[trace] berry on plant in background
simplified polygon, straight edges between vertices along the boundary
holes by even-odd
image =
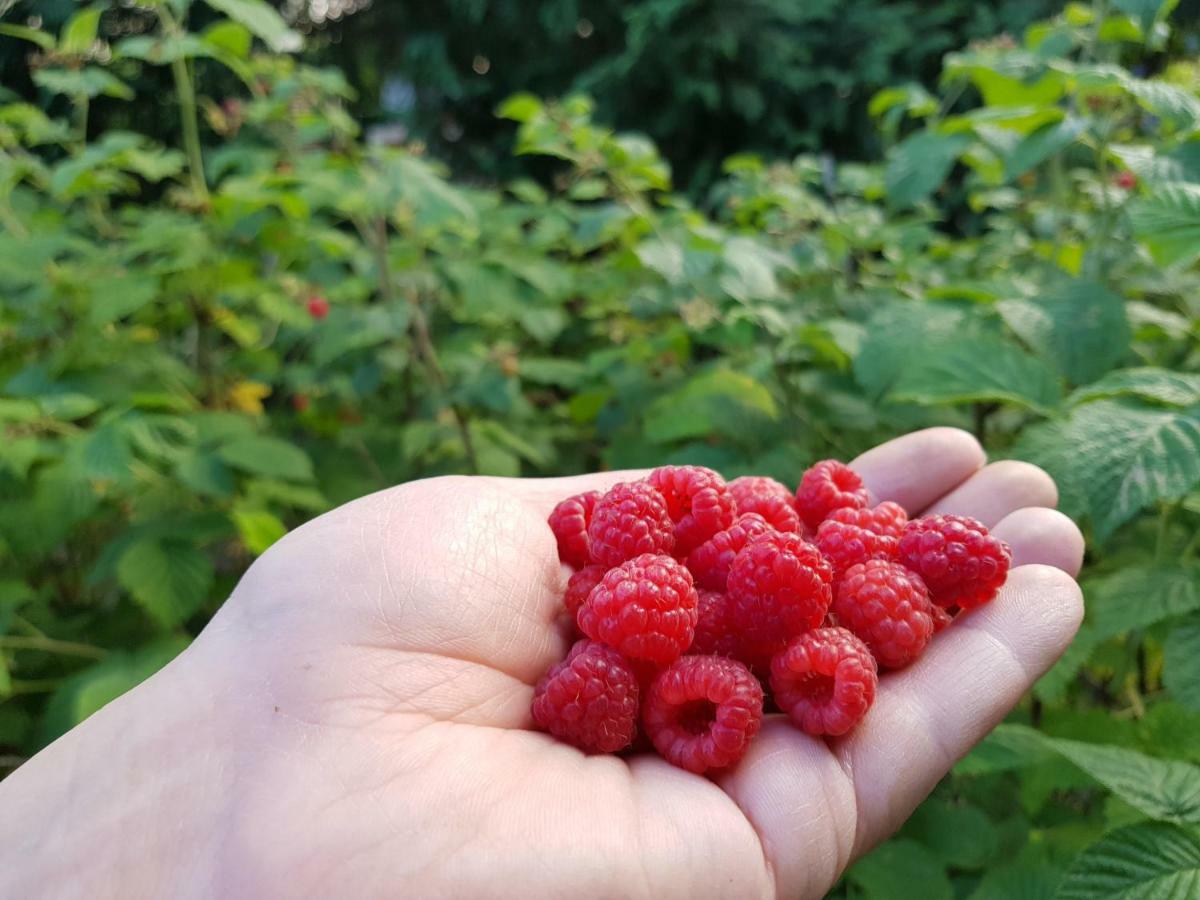
[[[594,564],[585,566],[573,573],[568,581],[564,594],[564,606],[572,618],[576,618],[579,609],[586,600],[591,591],[602,579],[607,570],[603,566]]]
[[[896,503],[886,502],[870,509],[841,508],[833,511],[818,528],[815,542],[833,564],[837,573],[869,559],[883,559],[894,558],[898,549],[898,540],[907,522],[907,515]]]
[[[782,647],[789,639],[821,624],[831,604],[833,569],[817,548],[795,534],[770,532],[754,538],[738,553],[730,570],[727,582],[730,622],[739,634],[744,650],[757,665]]]
[[[742,758],[762,723],[763,691],[759,682],[742,663],[724,657],[688,655],[678,659],[658,675],[648,689],[643,706],[643,728],[657,750],[668,762],[695,773],[732,766]]]
[[[291,399],[293,408],[298,413],[303,413],[309,410],[311,403],[310,397],[306,394],[302,393],[297,393],[292,395]]]
[[[799,728],[810,735],[844,735],[861,720],[874,701],[878,679],[876,663],[866,645],[846,628],[825,626],[803,634],[791,641],[771,662],[770,682],[777,704]]]
[[[592,511],[588,532],[592,561],[610,568],[641,554],[670,554],[674,548],[674,535],[675,525],[668,512],[666,501],[658,490],[643,481],[617,484],[597,501]]]
[[[666,502],[670,517],[674,521],[675,555],[683,558],[696,547],[733,523],[735,516],[735,507],[733,497],[721,476],[713,470],[698,466],[667,466],[653,470],[646,481],[661,493]]]
[[[931,605],[926,587],[918,575],[893,562],[876,559],[856,565],[847,570],[838,582],[832,608],[838,624],[850,630],[865,643],[880,666],[886,668],[899,668],[912,662],[922,654],[932,636],[934,627]]]
[[[1135,188],[1137,184],[1137,178],[1135,174],[1128,170],[1122,170],[1114,176],[1113,181],[1116,186],[1124,190],[1131,190]]]
[[[814,531],[832,511],[842,508],[860,509],[868,505],[869,498],[860,476],[844,464],[835,460],[825,460],[814,465],[804,472],[796,493],[796,507],[804,523]]]
[[[591,559],[589,547],[588,530],[592,512],[601,495],[599,491],[591,491],[570,497],[556,505],[549,516],[548,521],[557,541],[559,557],[562,562],[577,568],[586,566]]]
[[[772,531],[771,527],[761,516],[752,513],[740,516],[734,524],[713,536],[694,550],[688,557],[687,564],[695,579],[698,587],[713,591],[725,592],[729,570],[737,554],[754,537]]]
[[[639,686],[632,667],[618,652],[601,644],[582,639],[573,646],[566,659],[552,667],[536,686],[531,715],[538,726],[561,740],[589,753],[612,753],[628,747],[635,736],[639,703]]]
[[[670,663],[684,653],[692,643],[697,617],[698,598],[691,575],[683,565],[670,556],[645,554],[609,570],[592,590],[578,612],[577,621],[583,633],[616,649],[631,659],[645,660],[662,665]]]
[[[965,610],[981,606],[994,598],[1005,581],[1011,560],[1011,554],[1006,544],[991,535],[983,524],[972,518],[952,515],[922,517],[909,523],[900,541],[897,561],[922,577],[929,590],[932,601],[942,607],[957,606]]]
[[[737,634],[731,627],[728,618],[728,598],[722,591],[698,590],[698,615],[692,644],[688,652],[695,655],[712,655],[734,657],[739,656],[740,646]]]
[[[330,303],[323,297],[318,295],[309,298],[307,302],[307,310],[312,318],[319,321],[325,319],[328,315],[330,311]]]
[[[792,491],[775,479],[763,476],[744,476],[729,482],[729,488],[735,502],[738,515],[753,513],[760,515],[776,530],[798,532],[802,530],[799,514],[795,511],[795,500]]]

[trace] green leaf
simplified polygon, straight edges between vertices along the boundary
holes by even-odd
[[[947,865],[963,869],[982,869],[997,850],[997,833],[992,821],[978,808],[931,799],[923,803],[904,826],[903,835],[919,841]]]
[[[179,460],[176,475],[184,485],[201,495],[220,498],[229,497],[234,491],[236,486],[234,477],[227,466],[214,453],[194,451],[186,454]]]
[[[1200,184],[1176,182],[1162,184],[1152,188],[1147,194],[1131,203],[1128,210],[1135,237],[1144,241],[1155,261],[1162,265],[1189,264],[1200,255]]]
[[[290,29],[282,17],[265,0],[205,0],[209,5],[245,27],[262,40],[275,52],[288,53],[300,50],[304,44],[300,34]]]
[[[496,109],[496,116],[523,123],[529,122],[543,114],[544,106],[541,100],[532,94],[526,93],[517,93],[506,100]]]
[[[1047,412],[1057,405],[1061,396],[1057,378],[1045,364],[1004,339],[987,334],[922,347],[922,361],[902,370],[889,396],[895,401],[934,404],[955,404],[985,401],[996,401],[1016,404],[1040,412]]]
[[[1179,703],[1193,710],[1200,711],[1200,615],[1193,615],[1174,627],[1167,636],[1163,650],[1164,656],[1163,683]]]
[[[120,481],[129,478],[133,459],[126,434],[117,423],[108,423],[95,430],[83,443],[80,458],[81,468],[86,477],[97,480]]]
[[[1193,565],[1130,565],[1109,576],[1085,581],[1085,592],[1088,599],[1087,627],[1100,640],[1106,640],[1134,629],[1144,629],[1165,620],[1200,610],[1200,569]]]
[[[971,137],[964,134],[942,134],[931,131],[921,131],[913,134],[892,149],[888,156],[885,172],[885,188],[889,206],[903,210],[926,198],[942,184],[956,160],[971,144]]]
[[[1151,367],[1122,369],[1112,372],[1100,379],[1073,392],[1068,399],[1068,404],[1077,405],[1098,399],[1125,396],[1131,396],[1167,405],[1182,407],[1200,404],[1200,374],[1196,374]]]
[[[126,273],[97,279],[91,286],[91,303],[88,309],[88,320],[92,326],[101,327],[132,314],[152,302],[158,296],[159,286],[157,277]]]
[[[1098,897],[1116,900],[1186,900],[1200,895],[1200,837],[1194,831],[1167,824],[1148,822],[1126,827],[1111,833],[1085,851],[1075,862],[1062,881],[1056,896],[1057,900],[1093,900]]]
[[[1047,864],[1016,863],[1011,865],[988,869],[975,891],[969,895],[968,900],[1052,900],[1062,878],[1062,871]]]
[[[1024,136],[1009,153],[1004,155],[1005,179],[1010,182],[1032,169],[1048,158],[1064,150],[1073,143],[1086,131],[1087,124],[1086,120],[1069,116],[1058,122],[1049,123]]]
[[[854,377],[873,399],[878,399],[891,390],[903,373],[923,358],[926,345],[941,345],[954,339],[979,334],[979,321],[959,308],[942,303],[918,302],[914,303],[891,303],[880,308],[867,320],[866,335],[853,362]]]
[[[260,555],[287,533],[287,528],[276,516],[268,511],[243,504],[236,504],[231,514],[241,540],[248,550],[255,555]]]
[[[62,29],[59,40],[59,51],[68,54],[80,54],[86,52],[93,45],[97,38],[102,9],[98,6],[81,10],[70,17]]]
[[[1037,463],[1062,482],[1064,511],[1071,515],[1090,515],[1100,541],[1147,506],[1159,500],[1177,500],[1200,483],[1200,406],[1178,409],[1151,406],[1133,399],[1098,400],[1075,408],[1067,419],[1027,429],[1014,447],[1013,455]],[[1082,458],[1089,462],[1086,471],[1079,469]]]
[[[943,868],[928,850],[918,843],[908,840],[892,840],[883,844],[855,864],[847,873],[846,878],[860,888],[870,900],[950,900],[954,896],[951,884]]]
[[[0,35],[5,35],[33,43],[43,50],[49,51],[55,47],[56,42],[54,36],[44,31],[23,26],[4,23],[0,23]]]
[[[214,573],[209,557],[194,547],[175,541],[161,541],[147,537],[134,542],[122,554],[117,565],[118,581],[163,629],[176,628],[199,610],[211,587]]]
[[[1050,359],[1071,383],[1080,384],[1092,381],[1109,370],[1128,353],[1131,334],[1122,298],[1097,282],[1073,279],[1051,284],[1034,299],[1017,299],[1002,301],[998,307],[1007,324],[1043,358]]]
[[[1135,20],[1143,36],[1148,36],[1154,23],[1166,19],[1178,4],[1179,0],[1114,0],[1114,6]]]
[[[313,479],[313,470],[311,461],[306,453],[294,445],[280,439],[262,436],[251,436],[236,439],[219,448],[218,454],[222,460],[237,469],[254,474],[270,476],[291,480],[305,481]]]
[[[720,434],[735,438],[752,438],[767,423],[775,421],[779,415],[778,407],[770,393],[760,382],[744,374],[722,367],[693,378],[681,388],[659,398],[647,409],[645,417],[645,435],[652,443],[663,444],[685,439]]]
[[[32,78],[35,84],[51,92],[74,97],[79,96],[94,98],[101,95],[131,101],[135,95],[130,87],[106,70],[94,66],[90,66],[79,70],[60,68],[44,68],[33,71]]]

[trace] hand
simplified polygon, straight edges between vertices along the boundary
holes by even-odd
[[[915,514],[929,510],[973,515],[1011,544],[1014,568],[998,600],[957,620],[913,667],[882,678],[876,703],[859,729],[839,741],[816,740],[771,716],[741,766],[714,782],[671,767],[656,757],[589,757],[529,728],[532,684],[569,646],[556,620],[565,579],[545,516],[566,495],[632,478],[630,472],[550,480],[444,478],[407,484],[348,504],[296,530],[256,562],[208,629],[178,661],[35,758],[0,786],[0,896],[42,896],[50,883],[64,894],[361,897],[811,897],[824,893],[851,862],[897,828],[956,760],[996,724],[1069,644],[1083,613],[1076,575],[1084,546],[1076,526],[1053,510],[1056,488],[1040,469],[1012,461],[983,466],[983,452],[969,434],[934,428],[882,445],[854,462],[876,500],[893,499]]]

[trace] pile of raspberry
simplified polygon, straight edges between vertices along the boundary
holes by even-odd
[[[795,493],[771,477],[742,477],[727,483],[717,472],[698,466],[659,467],[643,480],[567,498],[548,517],[562,561],[575,569],[564,592],[563,607],[582,636],[536,686],[531,715],[540,728],[588,753],[616,753],[631,747],[640,732],[668,762],[695,773],[726,769],[741,760],[772,703],[801,730],[817,736],[843,736],[863,720],[875,698],[880,670],[898,670],[920,658],[934,635],[950,625],[958,613],[991,602],[1006,579],[1011,557],[1008,547],[974,519],[949,514],[910,519],[897,503],[872,505],[859,475],[838,461],[825,460],[806,470]]]

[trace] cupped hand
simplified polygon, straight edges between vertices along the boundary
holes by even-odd
[[[837,741],[815,740],[772,715],[739,767],[714,779],[688,774],[653,756],[588,756],[532,729],[529,709],[534,683],[570,646],[559,614],[566,577],[545,518],[558,499],[638,475],[618,473],[549,480],[446,478],[410,483],[345,505],[288,535],[255,564],[201,638],[158,679],[175,684],[176,703],[206,717],[194,746],[208,791],[194,798],[183,789],[162,827],[198,837],[187,868],[191,892],[233,896],[376,897],[819,897],[850,863],[896,829],[955,762],[996,724],[1070,643],[1083,613],[1076,575],[1084,552],[1082,537],[1069,519],[1054,511],[1055,485],[1041,470],[1015,461],[987,464],[975,439],[955,429],[930,429],[882,445],[853,462],[876,500],[895,500],[911,513],[949,512],[975,516],[1011,545],[1014,569],[994,603],[958,618],[913,666],[882,677],[876,702],[859,729]],[[39,757],[5,783],[0,799],[21,801],[48,764]],[[167,742],[163,765],[188,767],[187,741]],[[135,693],[110,707],[124,721],[141,715]],[[171,895],[170,875],[155,874],[157,885]],[[205,825],[179,824],[194,809]]]

